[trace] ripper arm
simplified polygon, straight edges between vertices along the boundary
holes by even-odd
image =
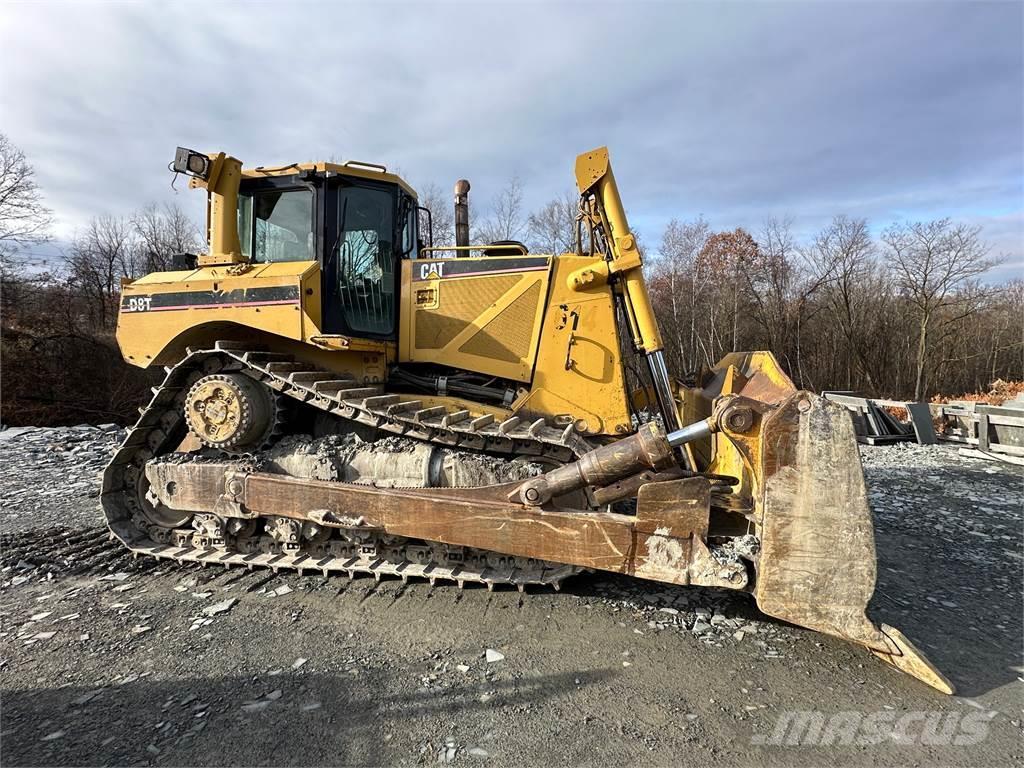
[[[591,237],[602,238],[607,247],[606,279],[617,278],[634,347],[644,354],[653,385],[660,413],[669,432],[677,430],[680,424],[673,391],[664,358],[663,345],[642,269],[642,258],[635,236],[631,231],[611,167],[607,148],[602,147],[577,156],[575,171],[577,184],[582,200],[581,211],[591,230]]]

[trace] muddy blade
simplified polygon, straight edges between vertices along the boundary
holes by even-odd
[[[864,645],[882,660],[946,693],[953,693],[953,686],[899,631],[885,625],[879,630],[864,613],[875,589],[876,563],[873,523],[852,421],[844,408],[804,392],[788,401],[765,421],[763,439],[764,505],[759,527],[762,545],[755,595],[760,609],[771,616]]]

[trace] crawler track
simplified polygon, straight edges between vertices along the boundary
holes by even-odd
[[[239,371],[265,384],[282,397],[301,402],[345,420],[370,425],[381,430],[446,446],[501,455],[543,458],[559,463],[572,460],[589,450],[570,425],[556,426],[542,419],[530,422],[515,417],[499,422],[493,416],[437,406],[427,407],[413,396],[384,393],[381,386],[368,386],[295,360],[291,356],[220,341],[210,350],[193,350],[179,363],[170,369],[104,472],[101,501],[111,532],[135,554],[186,562],[317,572],[323,573],[369,573],[379,580],[384,576],[449,581],[457,584],[512,585],[521,590],[530,585],[548,585],[556,589],[579,568],[467,548],[384,535],[339,531],[295,539],[265,534],[266,518],[241,530],[230,531],[223,520],[206,515],[190,519],[151,505],[146,499],[145,465],[154,457],[173,452],[188,433],[182,408],[187,390],[203,374]],[[285,425],[277,424],[274,432],[280,435]]]

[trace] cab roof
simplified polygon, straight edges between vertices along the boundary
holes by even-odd
[[[320,173],[335,173],[342,175],[381,181],[396,184],[413,197],[417,197],[416,191],[397,175],[388,173],[384,166],[370,163],[363,163],[355,161],[350,161],[343,164],[328,162],[295,163],[282,166],[260,166],[247,168],[243,167],[242,172],[242,178],[261,178],[292,175],[310,170]]]

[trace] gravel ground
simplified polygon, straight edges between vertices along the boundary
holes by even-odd
[[[499,591],[410,583],[219,570],[131,559],[101,537],[95,478],[121,432],[78,428],[0,433],[0,520],[4,537],[0,559],[2,706],[0,713],[0,762],[4,765],[437,764],[498,766],[576,764],[961,765],[1010,765],[1024,761],[1022,742],[1022,586],[1024,479],[1019,469],[960,457],[954,447],[898,446],[862,449],[875,514],[880,569],[872,618],[900,627],[958,686],[959,696],[945,697],[875,660],[858,647],[768,619],[741,593],[670,587],[599,574],[575,577],[559,593]],[[844,718],[918,723],[908,742],[832,739],[777,741],[778,724],[800,712],[819,713],[832,728]],[[983,723],[973,744],[949,744],[921,725],[966,722],[970,717]]]
[[[100,428],[84,425],[68,428],[41,429],[35,428],[10,428],[0,433],[0,529],[3,533],[20,532],[56,527],[76,528],[99,524],[102,520],[98,502],[100,486],[98,478],[113,451],[125,438],[127,431],[112,424]]]

